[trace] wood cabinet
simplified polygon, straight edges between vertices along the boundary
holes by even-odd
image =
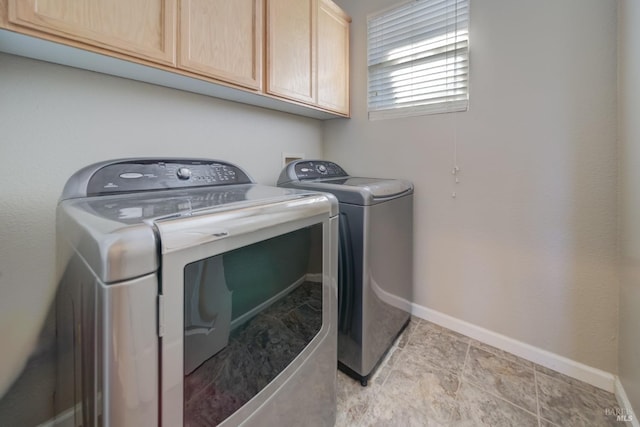
[[[313,104],[316,98],[316,49],[315,45],[316,37],[316,0],[267,0],[267,86],[266,91],[271,94]]]
[[[350,18],[331,0],[0,0],[0,51],[11,53],[135,79],[266,107],[274,106],[281,111],[296,112],[308,110],[311,117],[349,117],[349,32]]]
[[[263,0],[180,0],[180,40],[178,62],[180,68],[257,90],[262,87],[263,51]]]
[[[267,93],[319,106],[345,115],[349,115],[349,31],[350,19],[332,0],[267,0]]]
[[[317,37],[317,105],[344,114],[349,114],[349,34],[350,18],[331,1],[323,0],[318,0]]]
[[[175,44],[176,0],[114,0],[110,1],[98,0],[8,0],[8,18],[10,23],[30,28],[69,39],[129,54],[156,62],[171,64],[175,64]]]

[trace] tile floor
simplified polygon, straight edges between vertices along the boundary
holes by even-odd
[[[615,396],[602,390],[423,320],[413,317],[409,326],[394,344],[367,387],[339,372],[338,377],[338,411],[336,427],[395,426],[407,427],[412,426],[529,426],[542,427],[565,426],[625,426],[624,422],[616,421],[616,417],[606,413],[618,408]]]

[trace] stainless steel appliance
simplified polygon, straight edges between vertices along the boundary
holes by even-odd
[[[58,206],[57,225],[60,283],[56,309],[58,374],[56,396],[57,421],[76,426],[267,426],[296,425],[333,426],[336,414],[337,246],[337,202],[331,195],[256,185],[241,168],[226,162],[201,159],[144,159],[119,159],[95,164],[80,170],[69,179]]]
[[[286,165],[278,180],[278,186],[333,193],[338,199],[340,212],[339,237],[339,299],[338,365],[342,370],[360,381],[364,386],[394,341],[410,321],[413,281],[413,184],[407,181],[373,178],[351,177],[339,166],[332,162],[317,160],[299,160]]]

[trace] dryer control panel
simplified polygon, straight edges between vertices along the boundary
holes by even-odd
[[[103,162],[89,166],[77,172],[67,183],[63,192],[62,199],[79,197],[96,196],[134,192],[228,185],[253,183],[252,179],[239,167],[223,161],[204,159],[183,159],[135,158]]]
[[[299,161],[294,164],[294,170],[298,180],[319,179],[345,177],[349,175],[339,166],[333,162],[325,161]]]

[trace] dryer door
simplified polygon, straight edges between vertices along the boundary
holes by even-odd
[[[322,347],[328,358],[321,366],[326,366],[313,380],[319,387],[313,398],[303,404],[287,398],[291,413],[307,411],[310,405],[336,406],[332,393],[336,381],[330,376],[336,365],[335,354],[335,278],[329,215],[305,208],[301,199],[297,204],[289,201],[286,206],[265,206],[205,214],[182,221],[178,220],[157,223],[162,243],[162,365],[162,426],[181,426],[237,425],[256,415],[268,400],[275,398],[289,378]],[[314,425],[331,425],[329,418],[326,423],[319,421]],[[195,243],[187,245],[189,238]]]

